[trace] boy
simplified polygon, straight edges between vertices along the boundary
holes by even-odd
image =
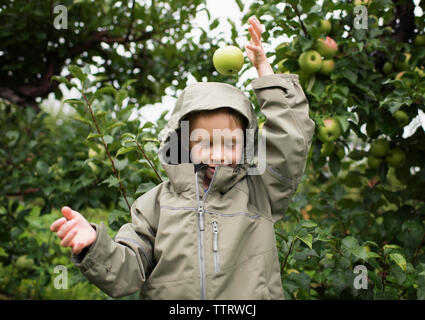
[[[261,42],[261,24],[255,16],[248,19],[251,42],[245,45],[248,57],[257,70],[259,77],[251,83],[263,113],[267,118],[263,128],[267,129],[266,152],[266,170],[260,175],[248,175],[248,169],[253,165],[243,162],[242,133],[245,129],[258,130],[257,120],[249,99],[240,91],[231,85],[215,82],[194,84],[187,87],[177,101],[160,146],[160,159],[169,179],[135,200],[131,209],[132,222],[121,226],[114,240],[109,237],[105,226],[87,222],[82,215],[68,207],[61,208],[64,217],[51,224],[51,229],[62,239],[61,246],[72,246],[72,259],[88,280],[113,297],[129,295],[140,289],[141,299],[284,299],[273,224],[283,216],[303,174],[314,130],[314,122],[308,117],[308,103],[295,75],[281,74],[275,75],[266,57]],[[189,120],[190,142],[190,161],[171,164],[166,158],[172,157],[173,134],[183,133],[183,120]],[[219,128],[220,142],[214,139]],[[223,136],[225,143],[220,143]]]

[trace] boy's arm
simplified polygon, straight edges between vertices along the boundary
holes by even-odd
[[[132,222],[122,226],[116,235],[114,241],[109,235],[106,227],[102,222],[100,225],[92,223],[91,225],[96,228],[96,240],[84,253],[84,251],[77,255],[72,254],[71,258],[75,265],[79,267],[84,276],[103,291],[114,298],[131,295],[141,288],[154,266],[153,249],[153,245],[155,238],[155,233],[146,219],[140,211],[141,205],[141,196],[132,205],[131,210]]]
[[[252,81],[252,87],[255,93],[262,112],[267,119],[262,128],[266,130],[266,170],[260,177],[271,206],[272,216],[274,222],[281,219],[289,204],[291,198],[295,192],[305,169],[306,163],[314,132],[314,122],[308,117],[309,106],[305,95],[299,83],[297,74],[268,74],[260,77]]]
[[[256,196],[260,198],[264,196],[268,198],[271,208],[272,217],[274,222],[282,218],[305,170],[308,153],[311,146],[315,126],[313,121],[309,118],[309,106],[305,95],[299,83],[297,74],[274,74],[263,48],[261,41],[262,27],[260,21],[253,15],[248,20],[249,24],[248,29],[251,36],[250,42],[245,45],[248,57],[256,69],[259,77],[251,83],[262,112],[267,119],[263,126],[266,132],[266,171],[258,178],[262,181],[261,187],[257,186],[259,191]]]

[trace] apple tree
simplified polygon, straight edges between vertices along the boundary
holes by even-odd
[[[406,127],[425,107],[425,21],[424,17],[425,1],[414,2],[397,0],[331,1],[324,0],[322,4],[308,0],[289,0],[284,2],[278,1],[254,2],[243,19],[255,14],[265,26],[264,39],[270,37],[287,39],[268,53],[277,72],[298,74],[310,105],[310,116],[316,123],[316,132],[307,165],[306,173],[288,210],[288,218],[276,224],[276,235],[281,263],[282,281],[286,299],[320,299],[335,298],[358,299],[425,299],[425,149],[424,126],[409,134],[404,134]],[[365,272],[354,272],[359,265]]]

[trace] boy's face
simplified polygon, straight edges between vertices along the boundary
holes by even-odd
[[[243,146],[243,129],[236,119],[226,112],[219,111],[206,115],[199,114],[191,119],[189,124],[190,128],[190,139],[189,143],[192,162],[208,164],[206,172],[206,178],[211,179],[217,166],[225,165],[234,168],[237,164],[241,162],[241,158]]]

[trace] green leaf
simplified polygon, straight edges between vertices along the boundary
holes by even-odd
[[[115,100],[118,106],[121,106],[124,99],[126,99],[128,96],[128,92],[125,90],[121,89],[121,91],[120,89],[117,95],[116,94]]]
[[[388,256],[395,262],[396,262],[399,267],[404,271],[406,271],[407,265],[405,258],[402,254],[398,253],[392,253]]]
[[[103,135],[101,135],[97,133],[92,133],[94,132],[90,133],[87,137],[86,140],[98,138],[102,136]]]
[[[42,160],[38,160],[35,167],[38,173],[42,176],[47,176],[48,174],[49,167],[47,163],[46,162]]]
[[[303,220],[301,223],[301,227],[309,228],[313,228],[317,226],[317,223],[313,222],[315,221],[307,220]]]
[[[114,128],[123,126],[127,126],[125,125],[127,124],[121,121],[117,121],[115,122],[111,125],[106,128],[105,130],[108,132]]]
[[[238,6],[240,11],[243,12],[244,6],[244,5],[241,0],[235,0]]]
[[[117,94],[117,90],[114,88],[110,86],[106,87],[104,87],[99,89],[90,97],[89,102],[91,103],[97,98],[104,94],[111,94],[115,96]]]
[[[132,147],[122,147],[117,151],[116,156],[118,156],[129,152],[138,149],[134,146],[130,146]]]
[[[342,75],[349,80],[352,84],[356,84],[357,80],[357,74],[354,73],[354,72],[347,68],[344,68],[341,72]]]
[[[75,77],[79,79],[82,83],[86,80],[87,76],[88,75],[84,74],[82,70],[78,66],[74,65],[69,65],[68,70],[69,68],[70,73]]]
[[[128,164],[128,160],[129,159],[125,158],[121,160],[117,159],[114,160],[114,164],[115,168],[119,171],[123,170]]]
[[[65,84],[69,87],[76,87],[76,85],[75,84],[70,82],[67,78],[60,76],[52,76],[50,81],[55,80],[57,81]]]
[[[312,245],[313,237],[311,234],[307,234],[303,236],[297,235],[296,237],[303,242],[311,249],[312,249]]]
[[[81,100],[77,99],[67,99],[66,101],[65,99],[63,103],[67,103],[73,105],[80,105],[85,106],[85,102]]]
[[[117,176],[111,175],[110,176],[110,177],[101,182],[101,184],[108,183],[108,187],[119,187],[119,180],[115,177]]]
[[[111,144],[113,141],[113,137],[109,135],[105,135],[107,136],[104,136],[104,140],[106,144]]]
[[[215,18],[217,19],[213,19],[215,20],[210,24],[209,29],[212,30],[216,28],[219,24],[219,18]]]
[[[336,116],[336,117],[341,127],[343,133],[347,130],[349,126],[349,122],[347,117],[342,115],[340,115]]]

